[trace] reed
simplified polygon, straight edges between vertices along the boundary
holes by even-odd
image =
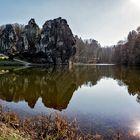
[[[82,133],[82,132],[78,126],[77,121],[75,120],[71,122],[66,119],[66,118],[59,115],[58,114],[46,116],[47,115],[42,115],[34,117],[27,118],[21,119],[19,117],[16,113],[11,112],[7,112],[3,111],[2,107],[0,107],[0,136],[1,134],[0,140],[25,140],[102,140],[102,137],[99,135],[91,135]]]

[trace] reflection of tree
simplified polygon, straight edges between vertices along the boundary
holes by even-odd
[[[97,81],[101,79],[103,77],[110,77],[118,80],[120,86],[124,85],[125,83],[128,87],[129,93],[133,95],[140,93],[140,89],[139,82],[140,84],[139,71],[136,69],[131,69],[123,67],[107,66],[94,66],[96,67],[89,66],[91,67],[85,66],[77,66],[71,71],[65,68],[63,69],[57,69],[53,71],[51,71],[48,69],[33,68],[21,70],[19,71],[11,71],[8,73],[0,76],[0,99],[2,99],[10,102],[11,101],[17,102],[20,101],[25,100],[31,108],[35,108],[34,107],[39,97],[41,97],[43,102],[46,107],[53,108],[59,110],[66,109],[72,97],[74,92],[76,89],[84,84],[90,86],[96,85]],[[139,95],[138,97],[138,101],[140,100]]]
[[[39,97],[42,97],[42,100],[45,106],[56,109],[61,110],[67,108],[67,106],[75,90],[79,87],[84,84],[88,84],[90,82],[91,85],[95,85],[100,78],[105,74],[106,74],[107,72],[110,68],[103,69],[105,68],[85,67],[77,67],[71,71],[70,72],[67,68],[61,70],[59,69],[53,70],[55,71],[50,71],[46,69],[33,68],[10,72],[8,74],[2,75],[1,74],[0,81],[0,98],[7,101],[12,101],[16,102],[24,100],[27,102],[30,107],[34,108],[35,104]]]
[[[133,95],[137,95],[136,101],[139,103],[140,103],[140,73],[139,68],[134,67],[136,68],[131,67],[133,68],[127,67],[118,67],[116,68],[115,69],[115,73],[114,78],[118,80],[119,81],[121,81],[121,83],[126,85],[128,89],[129,94],[135,96]]]
[[[139,103],[140,103],[140,95],[137,95],[136,101]]]
[[[139,68],[132,68],[124,67],[120,67],[115,69],[115,73],[114,78],[119,80],[122,81],[126,86],[127,84],[129,94],[132,95],[140,94],[140,80],[139,76],[140,78],[140,73]]]

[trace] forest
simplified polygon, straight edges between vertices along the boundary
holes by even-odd
[[[138,27],[136,31],[134,30],[128,33],[127,39],[118,41],[119,42],[115,45],[111,46],[102,47],[99,42],[93,39],[90,39],[84,40],[81,38],[77,36],[75,36],[76,40],[76,49],[77,51],[75,57],[75,62],[82,63],[109,63],[127,65],[140,65],[140,27]]]
[[[46,63],[50,62],[55,61],[55,63],[60,63],[59,61],[63,63],[71,57],[74,63],[84,63],[88,64],[105,63],[113,64],[130,65],[140,65],[140,27],[130,32],[129,33],[125,40],[120,40],[116,45],[110,46],[101,46],[97,40],[93,39],[82,39],[82,38],[72,34],[72,32],[67,23],[68,22],[60,18],[48,21],[47,21],[40,30],[38,26],[32,18],[26,26],[18,24],[18,23],[10,25],[6,25],[0,26],[0,53],[19,52],[21,58],[27,58],[25,60],[33,62]],[[23,56],[24,53],[30,52],[34,53],[34,52],[38,54],[37,56],[29,58],[27,56]],[[38,56],[39,55],[42,55],[41,60]],[[43,50],[46,54],[41,53]],[[31,57],[31,53],[27,54]],[[62,28],[63,32],[61,33]],[[22,53],[22,57],[21,56],[21,51]],[[59,59],[60,56],[60,60]]]

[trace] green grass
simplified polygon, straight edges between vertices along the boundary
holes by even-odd
[[[0,60],[0,66],[21,66],[24,65],[20,63],[13,60]]]

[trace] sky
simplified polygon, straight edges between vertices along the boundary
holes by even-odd
[[[11,23],[27,24],[30,18],[34,18],[39,26],[42,27],[46,20],[52,19],[60,17],[67,19],[68,23],[72,30],[73,34],[83,38],[84,39],[88,39],[92,38],[97,40],[103,46],[112,45],[116,44],[120,40],[124,40],[127,36],[128,32],[132,30],[136,30],[139,25],[140,27],[140,0],[0,0],[0,25]]]

